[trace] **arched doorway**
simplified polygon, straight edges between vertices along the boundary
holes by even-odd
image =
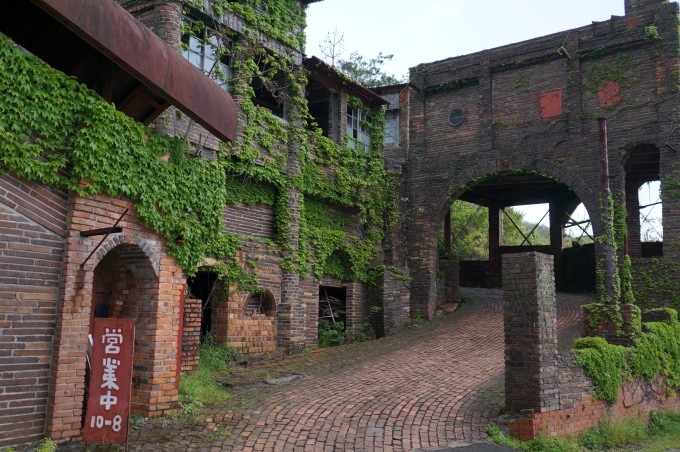
[[[565,247],[564,226],[578,222],[570,218],[575,208],[583,203],[592,220],[591,238],[600,235],[601,222],[597,214],[599,202],[596,193],[574,173],[554,162],[527,159],[518,162],[515,168],[499,171],[501,166],[482,164],[456,171],[455,176],[450,178],[448,192],[437,200],[434,207],[409,223],[409,247],[411,279],[411,313],[418,312],[424,317],[432,317],[436,309],[440,250],[439,237],[451,205],[458,199],[483,206],[488,212],[488,260],[476,269],[483,274],[476,276],[479,287],[501,287],[501,255],[509,253],[523,251],[537,251],[555,256],[556,275],[562,272],[562,251]],[[506,216],[502,209],[514,206],[546,203],[550,212],[550,240],[547,244],[520,243],[519,248],[503,243],[503,220]],[[590,245],[594,257],[598,245]],[[461,266],[461,274],[466,271]],[[594,283],[594,264],[592,270]]]
[[[91,335],[95,318],[129,318],[135,320],[135,346],[133,360],[131,407],[133,413],[145,415],[151,414],[156,403],[153,393],[159,389],[155,381],[158,355],[164,351],[156,344],[165,340],[158,330],[163,320],[159,318],[158,308],[160,284],[150,258],[141,247],[136,244],[123,243],[113,248],[98,262],[94,270],[89,329]]]

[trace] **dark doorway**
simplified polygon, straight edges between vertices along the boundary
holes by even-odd
[[[217,292],[218,280],[217,273],[208,271],[198,271],[194,277],[188,279],[187,283],[190,291],[190,295],[202,301],[201,336],[202,338],[211,331],[211,318],[213,297]]]
[[[332,325],[338,322],[343,322],[346,326],[346,287],[326,286],[319,286],[319,320],[326,320]]]

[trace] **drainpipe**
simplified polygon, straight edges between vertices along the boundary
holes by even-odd
[[[602,244],[602,248],[604,256],[604,279],[605,290],[610,302],[615,303],[619,301],[616,299],[615,284],[616,265],[615,262],[614,235],[613,214],[609,201],[611,197],[609,182],[607,134],[607,119],[603,117],[598,118],[600,153],[601,198],[602,214],[602,219],[604,227],[604,244]]]

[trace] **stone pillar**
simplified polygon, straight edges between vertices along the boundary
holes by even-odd
[[[625,201],[627,213],[626,222],[628,234],[627,235],[628,253],[631,258],[637,258],[641,257],[641,240],[640,215],[638,191],[641,185],[639,182],[626,183],[625,190]]]
[[[536,252],[503,254],[502,268],[503,272],[503,300],[505,347],[505,388],[506,408],[511,411],[531,410],[536,413],[548,412],[559,408],[558,383],[556,372],[557,340],[555,288],[552,256]]]

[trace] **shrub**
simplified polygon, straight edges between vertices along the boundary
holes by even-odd
[[[319,339],[318,342],[319,347],[323,348],[335,345],[340,345],[344,343],[346,339],[346,334],[345,327],[343,322],[337,322],[333,325],[324,319],[319,321],[318,328]]]

